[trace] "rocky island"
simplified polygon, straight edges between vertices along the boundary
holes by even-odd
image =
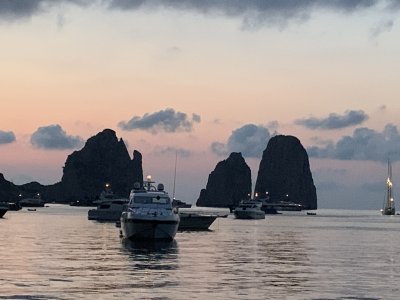
[[[127,197],[135,182],[143,183],[142,157],[141,153],[135,150],[131,159],[123,140],[117,138],[115,131],[110,129],[106,129],[96,135],[88,139],[83,148],[70,154],[66,160],[61,181],[55,184],[45,186],[35,182],[22,185],[16,185],[6,180],[2,174],[0,174],[0,196],[3,201],[15,202],[20,192],[25,197],[32,197],[40,192],[42,199],[48,202],[67,203],[78,200],[89,203],[97,199],[104,188],[105,183],[110,183],[113,191],[117,196]]]

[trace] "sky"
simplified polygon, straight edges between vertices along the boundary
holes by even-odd
[[[231,151],[241,152],[252,171],[252,182],[254,186],[262,153],[271,137],[280,134],[297,136],[308,153],[320,208],[381,209],[384,196],[388,157],[393,163],[394,198],[400,193],[400,146],[399,121],[400,111],[398,71],[400,67],[400,1],[390,0],[298,0],[266,1],[124,0],[59,0],[1,0],[0,5],[0,101],[1,107],[0,130],[0,172],[15,185],[33,181],[48,185],[60,181],[65,160],[69,154],[82,148],[86,140],[106,128],[111,128],[124,140],[132,156],[134,148],[142,153],[144,173],[163,183],[171,194],[174,180],[175,153],[178,153],[175,197],[191,203],[195,203],[211,172],[219,161],[226,159]]]

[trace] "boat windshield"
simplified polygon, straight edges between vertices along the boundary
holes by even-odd
[[[133,202],[137,204],[169,204],[170,202],[170,198],[168,197],[156,196],[152,197],[146,196],[135,196]]]

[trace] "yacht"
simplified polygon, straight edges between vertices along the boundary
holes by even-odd
[[[121,233],[123,237],[133,240],[173,240],[176,234],[180,220],[178,209],[172,206],[172,202],[167,192],[165,192],[163,184],[158,184],[157,188],[153,185],[154,181],[151,180],[151,176],[147,176],[147,179],[141,187],[139,183],[134,183],[134,189],[130,192],[129,203],[125,212],[123,211],[120,219],[121,223]]]
[[[240,202],[238,207],[234,210],[234,214],[237,219],[265,219],[265,212],[261,209],[262,207],[262,202],[258,200],[252,199],[248,199],[250,200],[243,200]]]
[[[179,211],[180,221],[178,231],[200,231],[209,230],[209,228],[217,218],[226,218],[229,213],[225,211],[212,209],[211,208],[207,209],[201,208],[202,209],[196,208],[180,208]]]
[[[118,221],[120,218],[122,213],[126,208],[127,204],[129,203],[129,199],[125,198],[119,198],[115,196],[111,189],[111,185],[106,183],[105,189],[100,195],[100,200],[96,201],[98,205],[96,209],[92,209],[88,211],[88,220],[107,221]]]
[[[0,202],[0,218],[2,218],[8,210],[8,203],[4,202]]]
[[[392,191],[392,185],[393,187],[392,178],[392,169],[390,161],[388,161],[388,176],[386,182],[386,192],[382,210],[381,211],[382,215],[395,215],[395,204]]]
[[[41,198],[40,193],[37,193],[35,197],[33,198],[26,198],[19,201],[19,205],[22,207],[44,207],[45,203]]]
[[[106,200],[99,204],[96,209],[92,209],[88,211],[88,220],[107,221],[118,221],[120,218],[122,213],[125,209],[127,205],[129,201],[130,200],[121,198],[119,199]]]

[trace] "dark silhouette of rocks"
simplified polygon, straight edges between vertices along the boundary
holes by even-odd
[[[130,191],[133,187],[134,182],[139,182],[143,184],[142,154],[135,150],[131,160],[125,144],[121,138],[119,141],[114,130],[106,129],[96,135],[88,139],[84,147],[80,151],[75,151],[68,156],[64,166],[62,180],[54,185],[44,186],[36,182],[34,182],[18,186],[4,179],[4,176],[0,175],[0,195],[4,201],[16,201],[20,192],[23,194],[23,198],[33,196],[40,193],[43,200],[49,202],[53,201],[61,203],[67,203],[78,200],[89,204],[94,200],[98,199],[100,194],[104,189],[106,183],[111,184],[112,190],[117,196],[128,197]]]
[[[37,182],[33,182],[21,185],[16,185],[9,181],[5,179],[3,174],[0,172],[0,200],[7,202],[14,202],[20,200],[21,197],[27,198],[31,198],[35,197],[38,193],[41,194],[45,191],[46,187]]]
[[[241,200],[248,198],[251,193],[251,171],[249,167],[246,163],[241,153],[232,152],[227,159],[218,163],[214,170],[210,173],[206,187],[206,189],[202,189],[196,204],[197,206],[210,207],[230,207],[228,208],[236,207]]]
[[[114,130],[106,129],[96,135],[88,139],[85,145],[81,150],[73,152],[67,159],[65,165],[61,182],[58,186],[54,187],[55,199],[61,199],[65,202],[77,200],[86,201],[92,201],[98,198],[106,183],[110,183],[114,194],[125,197],[128,197],[130,191],[133,187],[135,180],[143,184],[142,156],[138,151],[134,151],[133,158],[131,160],[125,144],[121,138],[119,141]],[[57,194],[60,190],[63,194]]]
[[[293,136],[278,135],[270,139],[269,143],[263,153],[262,160],[261,160],[255,187],[255,192],[261,197],[265,197],[267,191],[271,202],[287,200],[300,204],[306,209],[317,209],[317,199],[316,190],[310,169],[308,156],[306,151],[297,138]]]
[[[18,194],[18,190],[16,186],[12,183],[8,181],[5,179],[3,174],[1,172],[0,175],[0,201],[9,202],[15,201],[16,198]]]

